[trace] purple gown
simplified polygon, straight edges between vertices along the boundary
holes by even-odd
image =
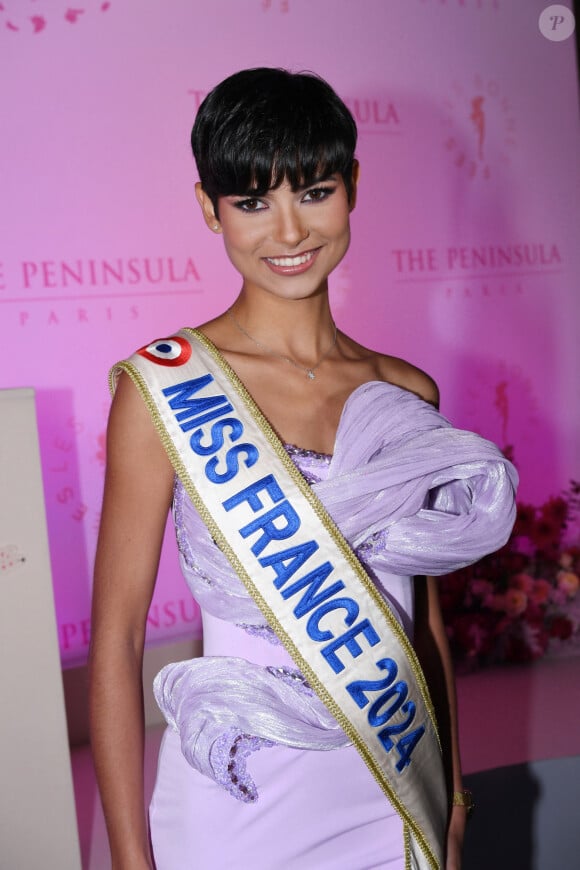
[[[402,822],[344,733],[312,691],[211,538],[180,483],[176,481],[173,510],[181,562],[187,583],[203,610],[204,658],[169,665],[155,678],[155,694],[169,724],[160,751],[157,782],[150,808],[151,837],[157,870],[188,870],[192,868],[251,868],[255,870],[331,870],[404,869],[405,863]],[[358,387],[345,404],[332,457],[288,446],[288,452],[341,529],[409,636],[413,630],[413,574],[444,574],[502,546],[513,526],[516,472],[495,446],[471,433],[454,429],[437,411],[408,392],[380,381]]]

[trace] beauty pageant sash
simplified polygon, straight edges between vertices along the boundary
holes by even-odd
[[[177,474],[207,527],[296,664],[350,739],[403,820],[407,867],[416,870],[441,870],[448,804],[434,712],[421,668],[405,633],[325,509],[288,456],[277,436],[233,371],[211,342],[196,330],[184,329],[175,335],[154,342],[111,370],[111,388],[122,370],[130,376],[142,395]]]

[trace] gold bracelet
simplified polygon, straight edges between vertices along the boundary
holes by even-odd
[[[467,817],[469,818],[474,810],[475,804],[471,790],[468,789],[464,789],[460,791],[454,791],[453,793],[452,806],[458,806],[465,807],[467,812]]]

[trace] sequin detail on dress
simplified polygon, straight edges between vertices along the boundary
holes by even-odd
[[[388,529],[383,529],[372,534],[363,541],[355,550],[356,554],[360,560],[364,563],[371,558],[387,551]]]
[[[246,770],[246,759],[253,751],[276,744],[301,749],[331,750],[350,745],[350,741],[331,714],[309,687],[300,673],[290,667],[262,666],[234,656],[208,656],[165,666],[155,679],[153,687],[156,700],[168,723],[179,735],[183,754],[190,765],[222,786],[235,798],[244,802],[254,802],[257,797],[255,784]],[[237,739],[237,749],[230,754]]]
[[[186,493],[178,477],[175,477],[173,491],[173,513],[178,550],[182,558],[184,564],[192,571],[210,588],[214,585],[211,577],[201,570],[195,559],[189,540],[188,533],[184,517],[184,502],[186,497]]]
[[[319,483],[324,478],[332,460],[332,455],[306,449],[290,444],[284,444],[284,448],[293,462],[309,484]]]
[[[215,740],[210,752],[210,759],[215,775],[215,780],[225,788],[232,796],[245,803],[254,803],[258,798],[258,793],[254,782],[247,772],[246,760],[252,753],[264,748],[274,746],[273,742],[248,734],[241,734],[234,729],[230,729]]]
[[[236,623],[237,626],[245,631],[250,636],[265,640],[275,646],[281,646],[282,643],[272,628],[268,625],[255,625],[244,623]]]
[[[284,666],[274,667],[276,666],[267,666],[266,671],[272,675],[292,686],[297,688],[310,696],[314,694],[310,685],[303,675],[298,669],[294,669]]]

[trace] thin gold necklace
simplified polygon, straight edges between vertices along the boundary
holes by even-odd
[[[238,330],[264,352],[288,363],[300,370],[306,373],[307,378],[311,380],[315,380],[315,371],[330,354],[336,345],[337,339],[337,326],[333,322],[334,330],[333,339],[331,345],[314,366],[310,367],[303,366],[288,356],[279,353],[263,344],[252,336],[246,330],[236,319],[231,308],[226,310]]]

